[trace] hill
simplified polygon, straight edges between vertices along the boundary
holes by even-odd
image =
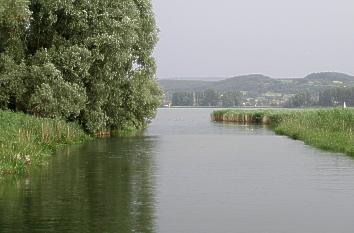
[[[172,94],[180,92],[205,92],[208,88],[220,93],[231,92],[242,92],[245,99],[254,98],[268,98],[272,96],[280,98],[284,101],[291,96],[303,91],[318,92],[332,88],[339,87],[354,87],[354,76],[342,73],[332,72],[323,72],[319,73],[313,73],[308,75],[303,78],[276,79],[260,74],[254,74],[237,76],[218,81],[185,80],[159,80],[159,83],[165,94],[166,101],[172,98]]]
[[[188,80],[170,80],[164,79],[166,80],[159,80],[158,82],[161,88],[166,92],[183,92],[196,91],[208,89],[213,82],[209,81]]]

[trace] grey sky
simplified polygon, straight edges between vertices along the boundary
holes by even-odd
[[[152,0],[160,30],[160,40],[155,52],[158,65],[158,78],[187,77],[225,77],[242,74],[261,73],[277,78],[284,77],[301,77],[311,72],[328,71],[336,71],[354,74],[354,0],[348,0]]]

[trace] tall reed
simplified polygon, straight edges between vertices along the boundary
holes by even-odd
[[[334,109],[317,109],[295,110],[226,110],[216,111],[212,113],[212,119],[216,121],[227,121],[243,123],[256,123],[269,124],[271,127],[277,134],[286,135],[294,139],[301,140],[307,144],[322,149],[334,152],[340,152],[354,156],[354,109],[345,109],[338,108]]]
[[[38,118],[21,113],[15,113],[8,111],[0,111],[0,176],[6,174],[20,174],[25,172],[32,166],[40,165],[45,161],[45,157],[49,156],[58,145],[73,144],[83,142],[89,138],[81,128],[77,124],[69,123],[59,119],[50,119]]]

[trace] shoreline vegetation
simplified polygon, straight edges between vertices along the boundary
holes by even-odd
[[[32,167],[40,166],[45,163],[46,159],[49,156],[53,154],[55,149],[62,145],[78,144],[90,140],[91,137],[77,124],[73,123],[69,123],[63,120],[58,119],[40,118],[22,113],[16,113],[9,111],[0,111],[0,177],[7,175],[17,175],[26,173]]]
[[[90,134],[83,129],[82,126],[74,122],[68,122],[59,118],[43,118],[19,112],[14,112],[7,110],[0,110],[0,178],[9,175],[22,175],[27,173],[31,169],[45,164],[48,158],[54,154],[56,149],[62,146],[81,144],[86,142],[95,138],[116,137],[125,136],[135,136],[142,132],[143,128],[139,129],[131,127],[118,130],[107,131],[101,131],[94,134]]]
[[[151,1],[137,1],[133,0],[121,1],[62,1],[40,0],[0,0],[0,151],[0,176],[7,174],[23,174],[35,165],[43,164],[46,156],[51,154],[58,145],[77,144],[91,137],[106,137],[120,135],[131,135],[144,128],[156,113],[162,94],[157,82],[155,60],[152,53],[158,40],[158,33]]]
[[[274,132],[280,135],[284,135],[296,140],[300,140],[307,144],[326,151],[344,153],[354,157],[354,109],[349,109],[335,108],[333,109],[319,109],[285,110],[236,110],[234,109],[214,111],[211,115],[212,120],[218,122],[233,122],[241,124],[260,124],[269,125]]]

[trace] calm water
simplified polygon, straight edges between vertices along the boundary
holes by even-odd
[[[300,142],[274,135],[271,131],[259,126],[244,126],[209,122],[210,109],[160,109],[157,118],[143,136],[128,138],[117,138],[96,140],[88,144],[64,149],[49,161],[49,165],[32,176],[17,180],[8,180],[0,184],[0,232],[76,232],[110,232],[212,233],[315,233],[354,233],[354,161],[350,158],[342,155],[323,152],[313,149]]]

